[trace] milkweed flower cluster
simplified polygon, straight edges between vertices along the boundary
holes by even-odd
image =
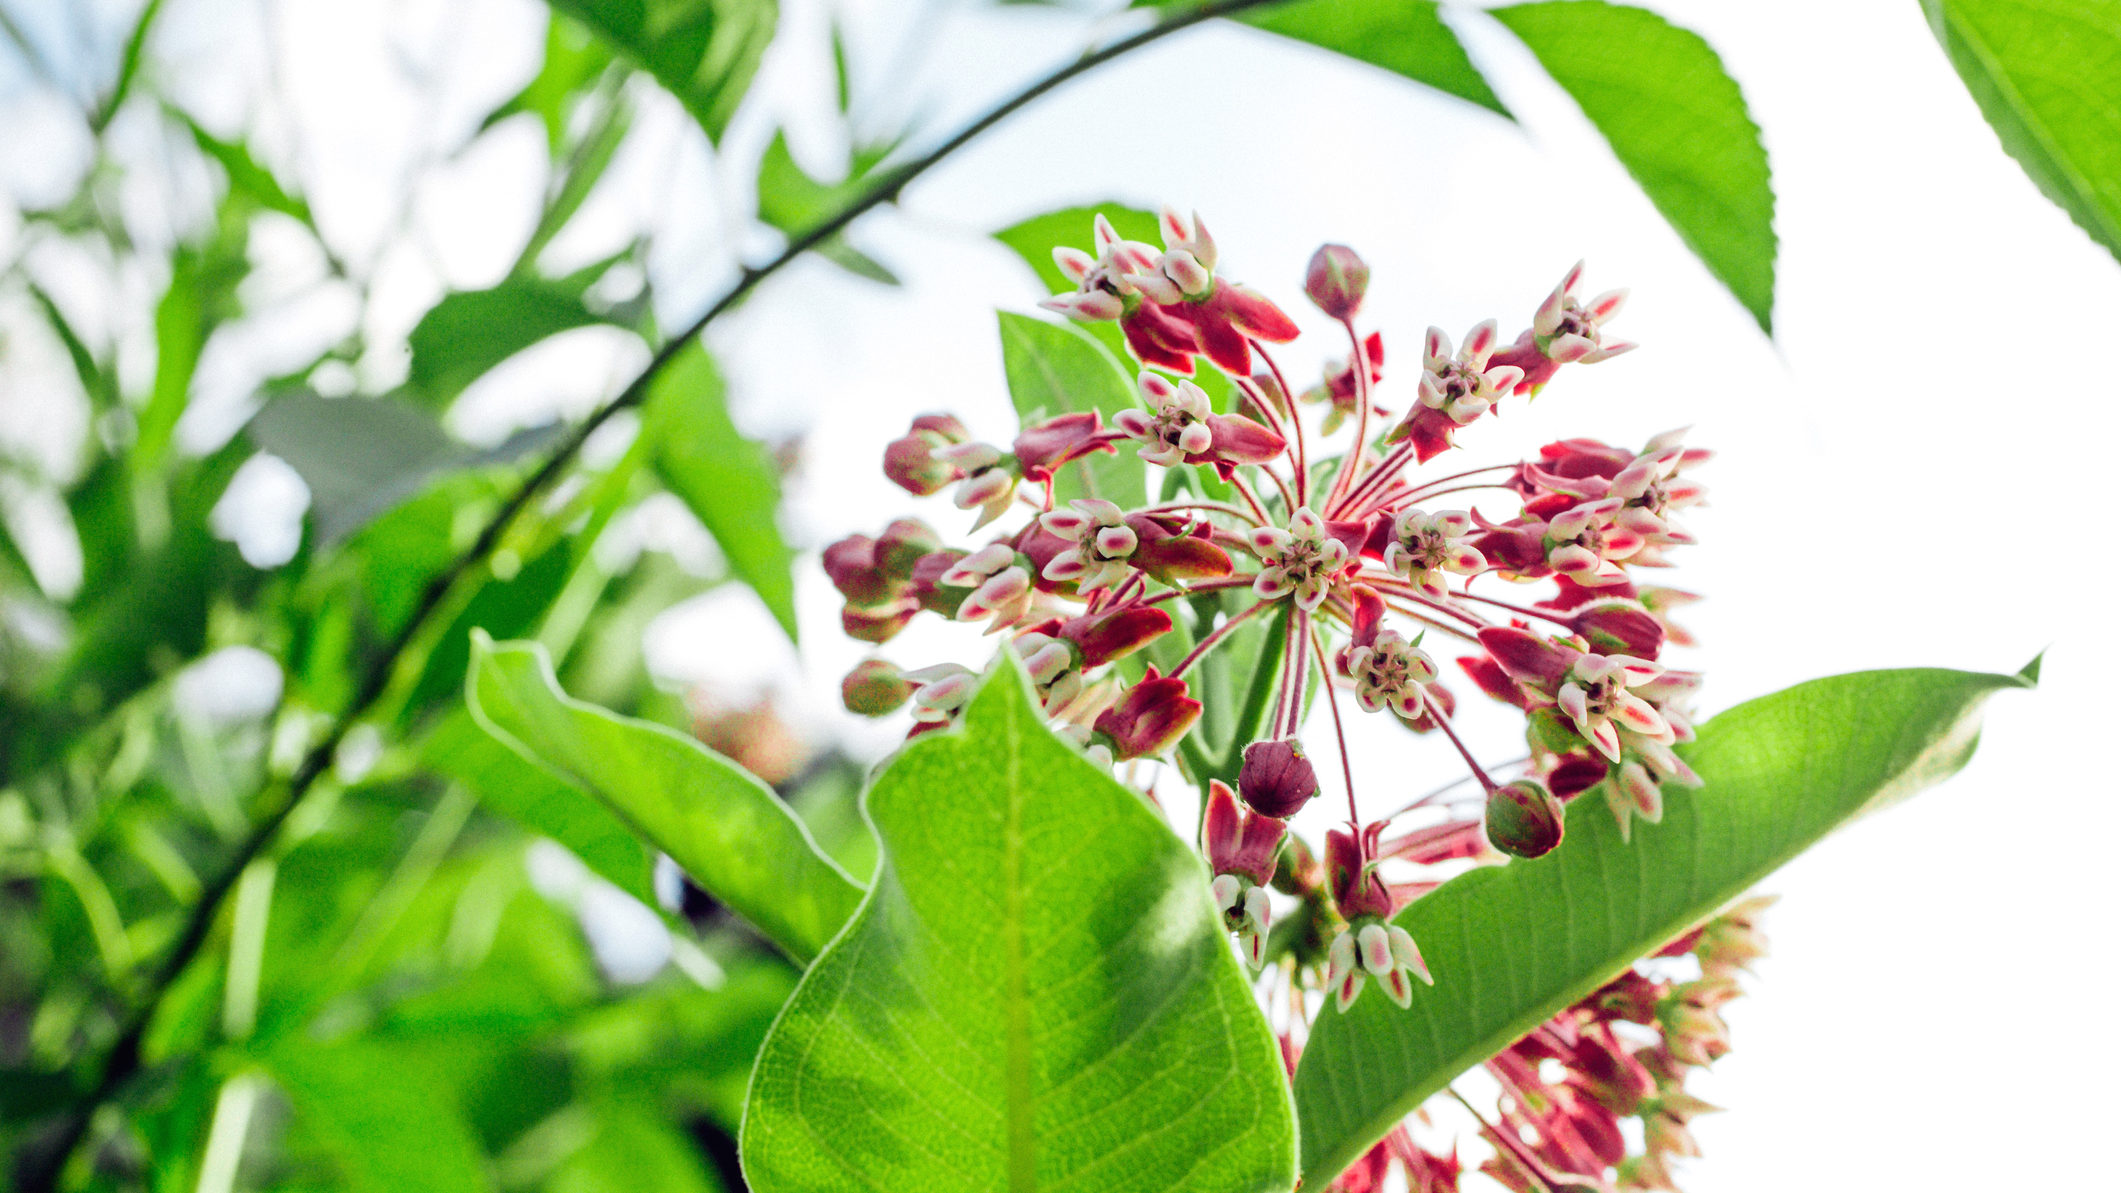
[[[1662,662],[1666,647],[1692,641],[1669,614],[1692,596],[1642,580],[1692,539],[1681,518],[1704,494],[1692,471],[1709,456],[1670,432],[1635,448],[1579,437],[1543,446],[1536,458],[1432,469],[1466,427],[1540,393],[1564,367],[1609,361],[1634,347],[1607,334],[1625,293],[1580,296],[1581,264],[1533,308],[1530,326],[1506,343],[1493,319],[1457,338],[1431,327],[1400,405],[1387,397],[1383,334],[1357,328],[1370,268],[1346,246],[1322,247],[1306,272],[1305,294],[1346,333],[1348,349],[1306,390],[1293,387],[1269,348],[1298,338],[1297,324],[1266,296],[1218,273],[1217,245],[1199,217],[1163,213],[1160,247],[1124,238],[1100,215],[1088,249],[1057,247],[1053,259],[1074,287],[1043,305],[1085,325],[1114,325],[1136,363],[1136,405],[1108,419],[1090,406],[1028,419],[1008,445],[983,442],[949,414],[921,415],[884,452],[885,475],[912,494],[947,495],[980,538],[955,543],[913,518],[833,543],[824,554],[850,636],[882,646],[923,613],[980,627],[1018,655],[1054,728],[1102,765],[1168,760],[1204,792],[1200,836],[1217,908],[1263,985],[1293,992],[1283,1046],[1293,1058],[1320,1001],[1344,1011],[1372,985],[1403,1008],[1431,975],[1415,940],[1392,917],[1431,887],[1436,865],[1542,855],[1560,845],[1569,801],[1601,801],[1626,835],[1660,819],[1667,787],[1699,782],[1673,747],[1693,735],[1688,705],[1700,677]],[[1341,745],[1346,817],[1317,854],[1286,825],[1323,787],[1301,736],[1317,703],[1341,737],[1346,717],[1373,714],[1448,740],[1482,797],[1479,815],[1409,829],[1361,801]],[[872,657],[846,678],[847,707],[877,717],[911,706],[914,734],[950,725],[971,695],[976,673],[955,663],[906,669]],[[1524,716],[1529,755],[1500,776],[1478,762],[1456,728],[1460,680]],[[1595,1097],[1532,1087],[1513,1068],[1503,1170],[1529,1134],[1545,1138],[1553,1107]],[[1415,1148],[1403,1130],[1379,1145],[1418,1190],[1456,1188],[1458,1162]],[[1214,749],[1198,732],[1208,667],[1230,668],[1239,738]],[[1682,1066],[1711,1048],[1715,994],[1664,1025],[1666,1053]],[[1097,490],[1089,459],[1126,452],[1143,462],[1153,499]],[[1519,1046],[1556,1053],[1604,1030],[1574,1008]],[[1564,1171],[1588,1154],[1617,1165],[1605,1134],[1590,1153],[1559,1143],[1526,1162]],[[1679,1128],[1656,1137],[1681,1154],[1686,1101],[1664,1100]],[[1631,1170],[1653,1188],[1662,1159],[1640,1158]],[[1456,663],[1459,679],[1447,683],[1438,654]]]

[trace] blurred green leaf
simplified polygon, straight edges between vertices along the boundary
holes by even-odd
[[[1003,310],[998,315],[1006,375],[1014,408],[1027,424],[1034,418],[1095,410],[1108,428],[1118,411],[1139,408],[1132,379],[1110,352],[1093,337],[1070,324],[1054,323]],[[1112,501],[1124,509],[1137,509],[1146,504],[1146,469],[1130,442],[1121,442],[1116,453],[1096,453],[1067,466],[1056,474],[1056,497],[1062,501],[1088,496]]]
[[[762,158],[757,178],[757,212],[760,220],[790,235],[797,235],[836,213],[862,191],[864,182],[889,153],[889,146],[858,149],[847,177],[835,184],[820,183],[801,168],[788,149],[785,132],[777,132]],[[855,274],[886,285],[899,285],[899,279],[886,267],[852,245],[844,235],[835,235],[818,246],[815,252]]]
[[[522,89],[488,114],[480,124],[480,133],[513,116],[525,113],[535,115],[545,127],[549,152],[557,156],[566,140],[566,117],[576,101],[613,60],[609,49],[573,22],[554,15],[548,22],[544,53],[538,73]]]
[[[2004,147],[2042,191],[2109,252],[2121,259],[2121,11],[2112,0],[1922,0],[1931,28]]]
[[[264,208],[287,215],[308,226],[315,227],[312,214],[306,201],[288,191],[272,173],[260,164],[245,144],[225,140],[214,135],[183,111],[170,107],[169,112],[185,126],[200,149],[219,164],[226,173],[232,191],[246,196]]]
[[[653,856],[616,813],[578,786],[533,763],[480,728],[465,711],[460,710],[442,720],[419,747],[424,764],[463,783],[488,806],[525,826],[566,846],[591,869],[643,903],[654,906],[657,900],[653,885]]]
[[[498,738],[528,758],[543,763],[603,803],[657,849],[667,853],[702,886],[798,960],[808,961],[851,914],[862,889],[819,851],[807,832],[771,791],[750,774],[683,734],[570,699],[559,688],[543,649],[529,644],[496,644],[478,635],[467,695],[474,717]]]
[[[1771,333],[1777,241],[1773,225],[1774,202],[1767,156],[1743,95],[1711,47],[1698,35],[1643,9],[1590,0],[1543,0],[1489,11],[1529,47],[1555,81],[1574,98],[1651,201],[1687,245],[1767,331]]]
[[[134,23],[121,53],[119,68],[110,91],[98,105],[91,119],[91,128],[100,133],[128,98],[138,76],[147,40],[162,7],[162,0],[147,0]]]
[[[455,440],[426,412],[391,398],[325,398],[301,391],[277,395],[256,414],[246,428],[252,441],[293,467],[309,488],[317,540],[323,545],[334,544],[421,490],[440,473],[507,462],[543,448],[552,441],[558,428],[549,426],[522,430],[495,448],[480,450]]]
[[[848,928],[811,967],[767,1039],[758,1062],[741,1135],[745,1174],[758,1193],[866,1189],[973,1190],[1287,1190],[1296,1169],[1292,1114],[1278,1049],[1225,937],[1200,860],[1143,801],[1050,734],[1019,668],[1007,662],[973,699],[962,730],[917,738],[877,778],[865,805],[884,848],[876,885]]]
[[[546,1193],[718,1193],[724,1186],[705,1169],[700,1151],[690,1138],[671,1123],[658,1106],[603,1099],[590,1111],[594,1121],[590,1138],[553,1173],[544,1186]]]
[[[1300,0],[1296,3],[1274,4],[1241,16],[1247,24],[1370,64],[1486,108],[1508,118],[1512,115],[1491,89],[1450,27],[1440,17],[1440,6],[1430,0]]]
[[[424,1193],[486,1193],[490,1188],[483,1154],[460,1112],[434,1084],[386,1047],[356,1039],[325,1044],[289,1040],[268,1059],[273,1076],[289,1096],[301,1121],[332,1145],[343,1160],[354,1188],[386,1193],[420,1190]]]
[[[612,263],[602,262],[557,280],[517,273],[490,289],[450,293],[425,314],[407,337],[412,356],[406,385],[422,405],[437,410],[445,408],[471,383],[516,353],[561,332],[598,324],[629,327],[636,312],[627,308],[599,313],[586,304],[586,292]]]
[[[554,9],[576,19],[654,77],[684,105],[713,141],[718,141],[746,91],[777,25],[778,7],[774,0],[549,0]]]
[[[206,341],[218,323],[236,313],[236,288],[249,269],[247,256],[248,226],[240,205],[225,201],[215,231],[204,244],[180,245],[173,258],[170,282],[155,311],[156,366],[150,395],[139,415],[137,436],[131,455],[132,474],[143,477],[160,464],[190,396],[190,386]]]
[[[1564,843],[1543,859],[1477,869],[1410,903],[1394,920],[1415,936],[1436,979],[1433,988],[1416,989],[1411,1010],[1401,1010],[1373,992],[1345,1013],[1326,1011],[1315,1022],[1295,1079],[1307,1186],[1323,1187],[1405,1115],[1458,1076],[1704,919],[1836,827],[1952,775],[1970,758],[1978,737],[1980,704],[1996,691],[2032,686],[2038,662],[2016,676],[1927,669],[1865,672],[1812,681],[1738,706],[1710,720],[1682,752],[1706,784],[1694,792],[1670,786],[1661,824],[1640,824],[1627,842],[1601,800],[1585,799],[1569,805]]]
[[[797,636],[792,568],[793,554],[779,532],[780,470],[770,450],[740,434],[727,413],[725,384],[707,351],[696,341],[685,346],[654,381],[643,412],[643,434],[652,437],[655,470],[714,536],[732,572],[756,592],[793,642]]]

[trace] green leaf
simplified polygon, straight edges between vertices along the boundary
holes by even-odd
[[[761,159],[757,180],[757,209],[759,220],[795,237],[839,211],[861,191],[863,182],[888,154],[890,145],[857,150],[848,176],[833,185],[813,179],[795,161],[787,146],[785,132],[778,132]],[[822,242],[814,251],[851,272],[886,285],[899,285],[896,274],[855,247],[840,233]]]
[[[437,475],[452,470],[506,462],[543,447],[554,437],[555,426],[523,430],[493,449],[480,450],[453,439],[427,412],[388,398],[326,398],[299,391],[278,396],[264,406],[246,428],[252,441],[292,466],[310,489],[312,515],[319,543],[333,544],[418,492]]]
[[[159,464],[173,438],[175,428],[188,403],[191,383],[207,340],[221,321],[237,313],[236,287],[248,271],[248,226],[238,204],[224,202],[214,234],[203,244],[181,246],[174,255],[170,285],[158,303],[155,314],[156,366],[149,399],[141,411],[131,463],[135,475],[144,475]]]
[[[260,164],[245,145],[221,139],[204,128],[188,114],[171,106],[169,112],[185,126],[200,149],[220,165],[227,175],[231,191],[246,196],[263,208],[287,215],[306,225],[314,227],[311,211],[305,200],[290,193],[269,170]]]
[[[583,90],[611,63],[611,51],[573,23],[556,16],[549,21],[544,56],[538,73],[518,92],[488,114],[480,124],[480,133],[517,114],[535,114],[546,128],[548,151],[556,156],[565,142],[567,114]]]
[[[1004,311],[998,313],[1005,368],[1013,404],[1022,419],[1096,410],[1108,428],[1117,412],[1138,407],[1131,378],[1109,351],[1090,335],[1074,327]],[[1146,505],[1145,467],[1131,443],[1121,442],[1116,453],[1096,453],[1062,469],[1056,476],[1057,497],[1062,501],[1085,496],[1107,499],[1128,510]]]
[[[623,821],[589,793],[546,768],[529,761],[482,729],[462,711],[443,720],[419,747],[423,764],[460,781],[486,805],[566,847],[598,874],[647,905],[654,906],[653,857]]]
[[[1922,0],[1931,28],[2006,150],[2034,182],[2086,232],[2121,259],[2121,11],[2112,0]]]
[[[1556,82],[1571,95],[1676,233],[1768,332],[1771,328],[1777,241],[1773,227],[1774,201],[1766,152],[1740,90],[1704,39],[1646,10],[1594,0],[1549,0],[1491,10],[1491,14],[1525,42]]]
[[[779,11],[774,0],[550,0],[552,8],[576,19],[653,76],[681,102],[713,140],[718,141],[746,91],[775,29]]]
[[[527,758],[540,762],[597,799],[655,848],[667,853],[700,884],[799,961],[811,959],[852,913],[862,889],[819,851],[805,829],[765,785],[738,766],[681,733],[573,700],[560,690],[544,649],[528,643],[497,644],[477,633],[467,693],[473,716],[491,733]]]
[[[792,569],[793,553],[781,536],[776,520],[780,494],[780,472],[773,454],[762,445],[741,435],[727,414],[725,385],[706,350],[696,341],[684,348],[656,378],[645,405],[643,434],[653,436],[656,469],[666,485],[681,498],[714,537],[734,573],[758,594],[792,641],[797,638]]]
[[[99,134],[123,105],[137,79],[147,39],[162,8],[162,0],[147,0],[134,23],[121,54],[119,69],[109,92],[98,105],[91,119],[91,128]]]
[[[1662,823],[1638,825],[1629,844],[1600,800],[1581,800],[1569,807],[1564,844],[1546,858],[1475,870],[1412,902],[1394,919],[1414,935],[1436,977],[1433,988],[1417,988],[1410,1011],[1372,993],[1344,1014],[1326,1011],[1315,1024],[1295,1079],[1308,1187],[1323,1187],[1398,1121],[1449,1082],[1707,917],[1839,825],[1945,778],[1965,764],[1977,743],[1980,704],[1995,691],[2033,686],[2038,662],[2016,676],[1927,669],[1863,672],[1812,681],[1738,706],[1709,721],[1683,753],[1705,782],[1697,791],[1668,787]]]
[[[747,1181],[761,1193],[838,1190],[1209,1191],[1288,1189],[1294,1166],[1291,1113],[1276,1046],[1211,905],[1204,866],[1148,805],[1049,733],[1018,667],[1007,663],[971,702],[963,730],[921,737],[902,750],[865,798],[884,853],[874,887],[854,920],[807,972],[760,1052],[740,1140]]]
[[[407,1071],[406,1060],[384,1047],[359,1041],[322,1045],[292,1040],[275,1052],[269,1064],[276,1080],[286,1090],[301,1121],[341,1155],[355,1188],[385,1193],[414,1189],[442,1193],[458,1190],[483,1192],[489,1189],[483,1154],[459,1110],[423,1074]]]
[[[1297,3],[1271,5],[1242,16],[1247,24],[1373,65],[1510,117],[1511,113],[1488,85],[1449,26],[1441,19],[1439,5],[1428,0],[1303,0]]]
[[[602,263],[562,279],[516,274],[490,289],[450,293],[425,314],[407,337],[411,356],[407,384],[424,406],[443,410],[473,381],[518,352],[561,332],[601,323],[626,326],[626,312],[597,313],[586,305],[584,294],[606,266]]]

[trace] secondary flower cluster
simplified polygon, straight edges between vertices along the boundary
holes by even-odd
[[[1356,328],[1370,270],[1345,246],[1322,247],[1306,271],[1306,295],[1346,332],[1347,350],[1308,391],[1293,388],[1268,346],[1296,339],[1297,325],[1265,296],[1217,274],[1217,247],[1199,218],[1164,213],[1161,248],[1123,238],[1099,216],[1090,250],[1055,249],[1055,261],[1076,287],[1045,305],[1086,324],[1113,324],[1139,364],[1136,406],[1106,418],[1090,405],[1028,421],[1007,446],[980,441],[953,416],[924,414],[884,451],[885,475],[914,495],[947,494],[986,539],[956,545],[912,518],[833,543],[824,554],[850,636],[881,646],[922,613],[984,626],[1018,654],[1054,727],[1103,765],[1170,758],[1204,794],[1200,839],[1213,876],[1212,894],[1247,961],[1297,992],[1308,989],[1345,1011],[1373,982],[1402,1007],[1430,974],[1414,939],[1392,919],[1441,863],[1543,855],[1562,841],[1565,803],[1590,796],[1609,807],[1623,835],[1660,818],[1666,785],[1697,782],[1672,746],[1691,737],[1688,703],[1699,677],[1659,661],[1667,646],[1691,641],[1669,614],[1691,596],[1640,580],[1691,538],[1678,518],[1703,495],[1690,471],[1708,456],[1668,433],[1634,449],[1583,437],[1549,444],[1533,459],[1428,472],[1461,432],[1515,397],[1532,398],[1566,365],[1609,360],[1633,347],[1604,333],[1624,294],[1579,297],[1580,264],[1534,310],[1530,326],[1506,344],[1490,319],[1458,341],[1430,328],[1404,410],[1384,400],[1383,336]],[[1432,798],[1384,815],[1363,808],[1342,746],[1346,823],[1327,832],[1321,857],[1286,828],[1322,786],[1300,734],[1315,703],[1326,706],[1336,736],[1358,710],[1447,738],[1484,798],[1478,818],[1456,818]],[[880,717],[911,703],[915,734],[948,725],[971,695],[977,673],[954,663],[905,670],[873,657],[846,677],[847,707]],[[1459,701],[1430,650],[1443,639],[1474,688],[1523,713],[1530,754],[1499,779],[1477,761],[1454,725]],[[1243,694],[1220,722],[1238,725],[1236,739],[1204,741],[1200,676],[1221,667],[1217,690]],[[1147,484],[1116,484],[1091,458],[1126,452],[1144,462]],[[1427,1155],[1414,1189],[1455,1188],[1457,1163]],[[1299,1051],[1311,1005],[1296,997],[1284,1049]],[[1508,600],[1471,590],[1489,576],[1535,594]],[[1393,822],[1418,807],[1447,817],[1415,830]],[[1309,428],[1307,403],[1326,407],[1322,428]],[[1324,441],[1345,426],[1353,433],[1336,453]],[[1297,914],[1278,930],[1277,903]]]

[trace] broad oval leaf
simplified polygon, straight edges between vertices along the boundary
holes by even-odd
[[[1490,12],[1530,48],[1550,76],[1575,100],[1674,231],[1768,332],[1771,328],[1777,242],[1773,226],[1774,201],[1766,152],[1743,96],[1711,47],[1698,35],[1646,10],[1594,0],[1546,0],[1496,9]]]
[[[1139,797],[1117,784],[1048,732],[1018,668],[1009,663],[974,698],[962,730],[917,739],[890,764],[865,799],[884,852],[872,891],[852,923],[811,967],[764,1045],[753,1077],[741,1147],[748,1182],[762,1193],[829,1190],[1214,1191],[1288,1189],[1294,1177],[1293,1121],[1277,1048],[1220,927],[1201,862]]]
[[[2121,259],[2121,12],[2111,0],[1922,0],[1932,30],[2005,148],[2032,180],[2086,232]]]
[[[569,698],[559,687],[543,647],[529,643],[496,644],[476,631],[467,694],[473,716],[489,731],[529,759],[543,763],[598,800],[650,844],[665,853],[706,889],[798,961],[808,961],[853,913],[862,889],[816,847],[807,830],[761,781],[698,742],[664,726],[630,718]]]
[[[777,526],[781,471],[770,450],[740,433],[727,413],[725,385],[710,356],[697,340],[683,348],[655,378],[644,407],[642,434],[652,437],[654,466],[663,481],[703,523],[725,555],[731,572],[754,590],[792,641],[797,638],[792,553]]]
[[[1624,842],[1609,811],[1586,800],[1570,806],[1565,844],[1543,859],[1475,870],[1414,901],[1395,918],[1416,937],[1436,979],[1405,1011],[1376,996],[1343,1013],[1324,1012],[1312,1031],[1295,1078],[1307,1188],[1322,1187],[1415,1107],[1463,1073],[1708,916],[1842,823],[1951,775],[1969,759],[1978,737],[1980,703],[1994,691],[2033,685],[2038,661],[2016,676],[1929,669],[1863,672],[1812,681],[1738,706],[1708,722],[1684,754],[1706,783],[1693,793],[1670,789],[1662,823],[1637,825],[1632,843]]]
[[[1510,112],[1489,86],[1450,27],[1441,18],[1439,5],[1431,0],[1300,0],[1296,3],[1274,4],[1241,17],[1247,24],[1367,63],[1479,105],[1509,118]]]
[[[624,325],[628,312],[592,312],[584,295],[606,267],[601,263],[567,277],[551,279],[524,274],[512,276],[488,289],[449,293],[422,316],[407,338],[411,356],[406,386],[425,405],[437,410],[446,409],[472,382],[517,353],[561,332],[602,323]]]
[[[1088,334],[1071,325],[1057,324],[1006,311],[998,313],[1006,375],[1014,407],[1027,423],[1036,417],[1095,410],[1108,428],[1117,412],[1138,407],[1131,378],[1111,352]],[[1146,505],[1146,470],[1132,443],[1122,441],[1116,453],[1095,453],[1058,471],[1056,497],[1062,501],[1088,496],[1112,501],[1127,510]]]

